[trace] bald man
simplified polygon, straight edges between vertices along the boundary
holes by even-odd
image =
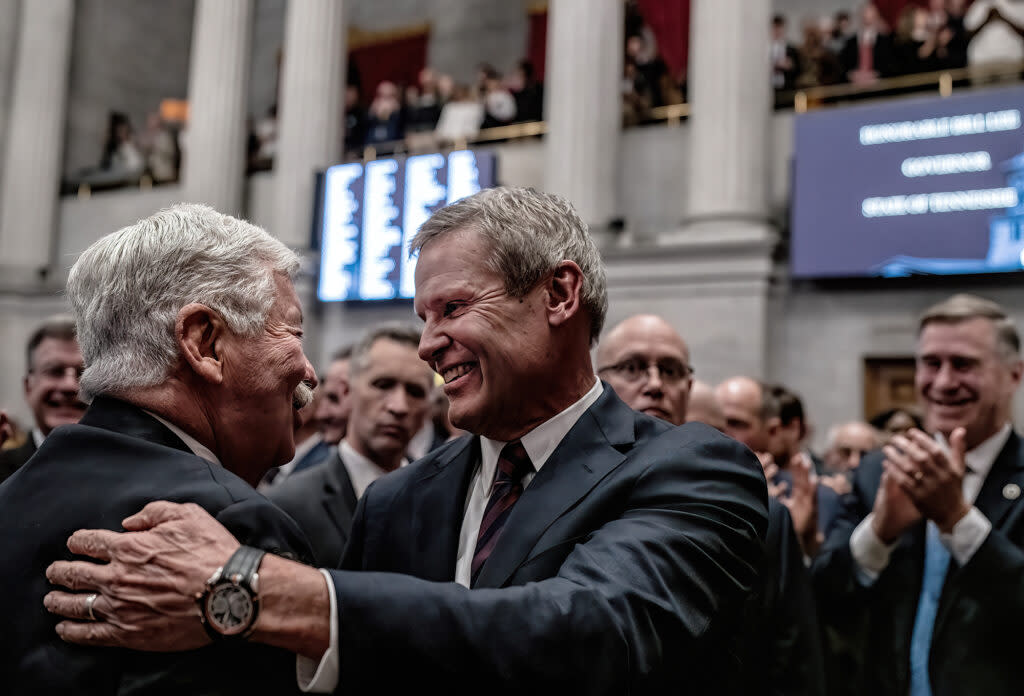
[[[831,473],[848,473],[858,468],[862,456],[867,453],[880,447],[882,438],[880,433],[868,423],[860,421],[854,421],[831,427],[829,431],[827,441],[827,447],[824,457],[826,470]]]
[[[714,388],[707,383],[700,380],[694,380],[691,386],[686,414],[686,422],[702,422],[724,432],[725,428],[725,418],[720,404],[716,396]]]
[[[771,401],[767,396],[765,386],[759,381],[746,376],[737,376],[725,380],[714,390],[725,420],[724,433],[746,445],[756,453],[770,452],[773,440],[779,427],[779,422]]]
[[[723,677],[723,693],[732,692],[724,685],[731,684],[736,693],[797,694],[804,696],[823,696],[825,687],[823,659],[810,579],[788,509],[772,498],[769,502],[769,524],[759,585],[749,596],[744,608],[743,635],[737,637],[739,654],[745,669]],[[621,399],[635,410],[642,410],[677,425],[690,421],[702,422],[725,432],[725,420],[713,389],[707,384],[693,380],[687,345],[681,336],[662,318],[651,315],[636,315],[625,320],[610,331],[597,349],[599,370]]]
[[[635,315],[616,325],[600,343],[597,353],[598,374],[611,386],[622,400],[634,409],[676,424],[685,422],[693,373],[688,346],[674,328],[663,319],[654,315]]]

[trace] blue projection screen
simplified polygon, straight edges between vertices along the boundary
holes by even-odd
[[[791,273],[796,278],[970,274],[1024,270],[1024,134],[1021,112],[1024,107],[1024,87],[983,90],[945,98],[933,97],[819,111],[795,117],[795,160],[791,229]]]
[[[318,298],[323,301],[412,299],[414,292],[415,259],[406,253],[409,241],[424,221],[437,209],[495,184],[495,158],[493,152],[461,150],[447,154],[433,153],[406,157],[337,165],[325,171],[319,204],[322,221],[320,244],[321,253]]]

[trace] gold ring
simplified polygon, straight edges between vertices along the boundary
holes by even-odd
[[[90,621],[98,621],[98,620],[94,613],[94,604],[98,597],[99,594],[93,593],[86,596],[85,601],[85,606],[87,617]]]
[[[917,472],[914,472],[914,478],[916,482],[920,482],[923,480],[924,476],[923,472],[919,471],[915,471]]]

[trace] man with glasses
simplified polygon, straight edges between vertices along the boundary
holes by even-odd
[[[635,315],[615,326],[602,341],[597,351],[598,374],[613,388],[620,398],[636,410],[676,424],[684,422],[694,372],[689,363],[689,349],[680,335],[662,318],[652,315]]]
[[[77,339],[75,323],[71,317],[59,315],[48,319],[33,332],[27,344],[27,371],[23,381],[25,399],[33,414],[34,424],[29,436],[21,447],[0,451],[0,481],[5,480],[29,459],[53,429],[58,426],[77,423],[86,408],[79,398],[79,377],[85,367]]]

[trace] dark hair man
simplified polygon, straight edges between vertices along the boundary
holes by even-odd
[[[82,253],[69,274],[67,290],[87,368],[81,375],[81,396],[91,404],[79,423],[54,429],[30,461],[0,486],[0,552],[8,572],[0,573],[0,606],[9,628],[0,634],[0,666],[5,694],[233,693],[244,694],[295,690],[289,652],[253,645],[243,670],[224,670],[225,661],[238,660],[238,646],[225,643],[184,653],[158,655],[129,651],[98,651],[62,642],[40,608],[49,589],[44,569],[52,558],[73,558],[66,546],[69,531],[86,526],[120,530],[122,519],[152,499],[197,503],[247,545],[308,558],[308,544],[292,520],[251,488],[266,470],[292,457],[294,412],[309,400],[316,379],[302,349],[302,312],[291,279],[300,267],[296,255],[261,229],[199,205],[176,205],[99,240]],[[201,597],[206,628],[233,631],[248,608],[230,580],[235,573],[227,563],[225,580],[193,596],[187,612],[199,623],[196,596]],[[98,594],[87,594],[78,603],[92,617]],[[64,380],[77,383],[77,364],[65,365]],[[186,540],[203,549],[209,538],[197,533]],[[146,562],[160,567],[159,553]]]
[[[310,687],[349,693],[433,689],[476,694],[481,688],[519,693],[656,694],[685,685],[691,693],[719,693],[746,596],[757,579],[767,521],[767,498],[761,468],[749,452],[704,425],[676,427],[631,410],[596,378],[589,353],[605,318],[607,295],[601,257],[585,224],[564,199],[528,189],[496,188],[472,195],[434,213],[410,243],[417,252],[415,310],[425,323],[418,355],[443,377],[453,424],[472,433],[371,484],[360,500],[340,570],[322,572],[272,555],[261,557],[253,637],[315,659]],[[141,533],[78,532],[70,548],[111,559],[107,565],[58,562],[48,576],[59,584],[93,589],[95,622],[60,624],[63,637],[83,642],[162,649],[195,648],[209,641],[190,607],[211,573],[239,552],[239,543],[204,512],[157,501],[125,524]],[[86,618],[83,594],[54,593],[48,605],[65,616]],[[142,546],[159,555],[161,568],[135,561]]]
[[[294,475],[268,493],[268,497],[297,521],[313,547],[315,560],[327,567],[337,567],[348,539],[357,502],[369,485],[378,478],[407,464],[406,453],[410,441],[423,425],[429,409],[429,399],[433,383],[433,372],[416,354],[421,333],[415,328],[399,324],[383,324],[372,328],[351,352],[348,401],[351,409],[347,432],[336,452],[323,464]]]
[[[892,437],[881,453],[865,457],[856,471],[852,494],[844,498],[843,513],[814,567],[815,582],[829,621],[863,659],[861,674],[849,676],[857,692],[889,696],[912,694],[947,695],[973,693],[997,696],[1019,693],[1020,652],[1015,637],[1024,614],[1024,443],[1010,425],[1011,404],[1024,372],[1017,329],[999,304],[962,293],[933,306],[921,316],[917,341],[915,383],[927,433],[916,429]]]
[[[0,483],[12,474],[30,458],[53,429],[58,426],[77,423],[85,409],[85,405],[79,398],[79,379],[84,367],[77,339],[74,318],[67,316],[53,316],[42,323],[30,336],[26,349],[26,371],[23,381],[24,397],[34,417],[34,425],[24,444],[17,448],[0,451]]]

